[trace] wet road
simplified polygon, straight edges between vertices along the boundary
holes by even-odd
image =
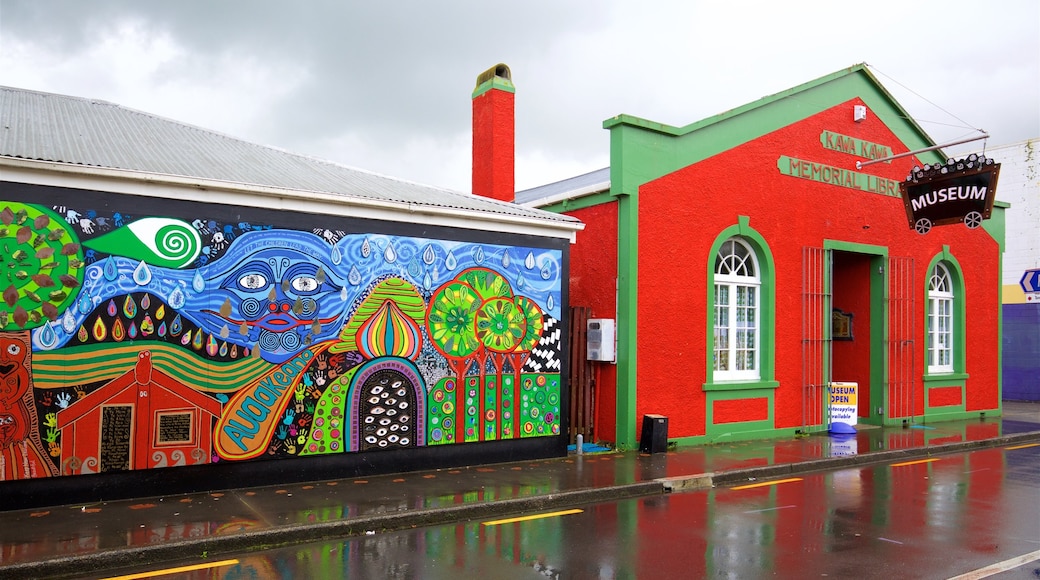
[[[808,475],[798,478],[597,505],[523,521],[477,522],[391,533],[375,531],[364,537],[223,557],[206,569],[177,572],[162,578],[234,579],[247,578],[489,578],[649,578],[855,578],[946,579],[1002,563],[1005,570],[990,578],[1040,578],[1040,444],[940,456],[922,460]]]

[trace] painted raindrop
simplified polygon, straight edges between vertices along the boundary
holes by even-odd
[[[429,272],[426,272],[423,279],[423,283],[424,287],[428,289],[432,287],[433,284],[431,276]]]
[[[391,243],[388,242],[386,248],[384,252],[384,258],[387,263],[393,263],[397,260],[397,255]]]
[[[205,281],[197,269],[192,281],[192,288],[197,292],[203,292],[205,289]],[[175,306],[176,309],[180,307]]]
[[[348,282],[352,285],[357,286],[361,284],[361,275],[359,271],[356,266],[352,266],[350,271],[348,274]]]
[[[136,339],[138,335],[138,329],[135,323],[131,322],[130,326],[127,332],[128,337],[132,340]]]
[[[418,260],[413,260],[408,267],[408,272],[410,276],[414,279],[418,278],[422,272],[422,267]]]
[[[115,317],[118,312],[118,308],[114,301],[115,300],[110,300],[107,306],[107,314],[111,317]]]
[[[49,349],[56,345],[57,341],[57,335],[54,331],[51,324],[45,324],[39,332],[38,337],[39,344],[45,349]]]
[[[67,334],[72,334],[76,330],[77,322],[72,309],[68,309],[65,313],[62,319],[62,327]]]
[[[526,280],[525,279],[522,275],[518,275],[516,282],[517,287],[520,289],[524,288],[526,284]]]
[[[485,259],[485,254],[481,246],[477,246],[473,252],[473,259],[476,264],[482,264]]]
[[[170,294],[167,299],[168,302],[171,307],[176,310],[183,308],[185,304],[185,297],[184,293],[178,285]]]
[[[93,307],[92,301],[87,293],[83,291],[77,300],[77,307],[81,315],[82,314],[89,314]]]
[[[436,254],[431,245],[427,245],[423,253],[422,257],[424,262],[428,265],[432,265],[436,259]]]
[[[122,309],[124,316],[129,319],[133,319],[137,313],[137,305],[133,298],[132,294],[127,296],[124,302]]]
[[[121,320],[120,319],[116,319],[112,327],[111,335],[114,340],[118,342],[123,340],[126,336],[126,332]]]
[[[342,254],[340,249],[338,245],[332,247],[331,260],[335,265],[339,265],[342,260]]]
[[[118,276],[118,269],[113,259],[114,258],[107,258],[103,267],[103,273],[105,278],[109,281],[114,281]]]
[[[547,309],[551,311],[555,308],[555,304],[554,299],[552,294],[549,294],[546,305],[547,305]]]
[[[525,259],[525,267],[530,270],[534,268],[536,264],[534,256],[532,252],[530,252]]]
[[[453,271],[457,266],[457,260],[453,253],[454,252],[449,251],[446,257],[445,262],[445,266],[449,271]]]
[[[545,280],[549,280],[552,276],[552,271],[550,267],[550,263],[547,259],[540,271],[541,277]]]
[[[167,333],[167,326],[165,322],[160,323],[160,324],[158,328],[158,332],[157,333],[159,337],[165,337]]]
[[[134,281],[140,286],[148,285],[152,278],[152,274],[149,268],[145,262],[141,261],[134,271],[133,276]]]
[[[170,331],[171,335],[175,336],[180,334],[183,329],[182,322],[180,314],[177,314],[171,324]]]
[[[140,306],[142,309],[147,311],[150,307],[150,294],[146,294],[141,298]]]
[[[141,321],[140,329],[142,336],[149,336],[155,331],[154,323],[150,315],[146,315],[142,322]]]
[[[504,250],[503,252],[502,265],[504,269],[508,269],[511,264],[511,259],[508,250]]]
[[[371,248],[369,240],[366,238],[363,242],[361,247],[361,251],[362,257],[367,258],[371,255]]]

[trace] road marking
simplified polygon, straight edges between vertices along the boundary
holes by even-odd
[[[951,578],[948,580],[976,580],[988,577],[1040,559],[1040,550],[1010,559]]]
[[[105,580],[132,580],[179,573],[184,572],[234,565],[240,562],[236,559],[225,560],[187,566],[152,571],[108,578]]]
[[[1007,450],[1014,450],[1032,447],[1040,446],[1040,443],[1033,443],[1029,444],[1025,444],[1016,446],[1008,447],[1004,448]]]
[[[936,461],[940,460],[937,458],[932,458],[928,459],[918,460],[899,463],[891,464],[891,467],[896,467],[912,465],[917,464],[927,463]]]
[[[759,513],[778,510],[780,509],[784,509],[798,507],[792,503],[792,505],[782,506],[757,510],[749,510],[742,513],[748,514],[753,513]]]
[[[776,485],[780,484],[793,482],[802,481],[802,478],[790,478],[788,479],[784,479],[766,482],[745,485],[733,487],[730,489],[735,490],[739,490],[755,488],[759,487]]]
[[[877,538],[883,541],[901,545],[903,545],[903,542],[882,537]]]
[[[570,509],[572,510],[567,510],[541,514],[511,518],[506,519],[483,522],[483,526],[491,526],[545,518],[582,513],[583,513],[583,509]]]

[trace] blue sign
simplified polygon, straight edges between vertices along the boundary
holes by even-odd
[[[1033,269],[1031,270],[1026,270],[1023,275],[1020,281],[1020,285],[1025,293],[1036,293],[1040,292],[1040,269]]]

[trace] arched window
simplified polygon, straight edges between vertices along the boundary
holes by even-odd
[[[714,381],[739,381],[758,380],[760,376],[761,294],[761,277],[755,253],[745,241],[736,236],[724,240],[715,258],[714,274],[713,359]]]
[[[927,365],[929,374],[954,372],[954,305],[955,297],[953,280],[945,261],[936,263],[930,274],[928,285],[926,326],[927,338]]]

